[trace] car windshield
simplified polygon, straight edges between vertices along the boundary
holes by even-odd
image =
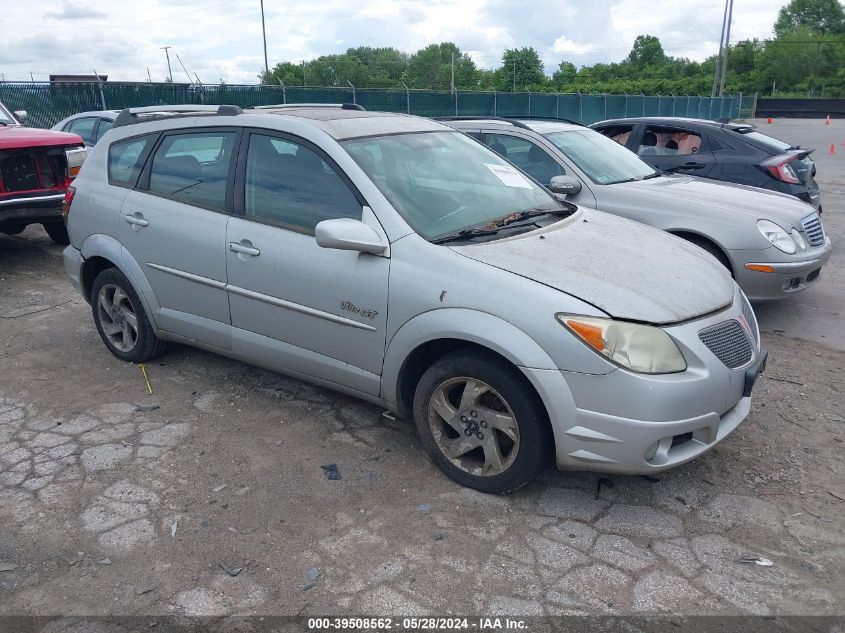
[[[343,143],[345,149],[414,230],[430,241],[466,229],[481,227],[500,219],[526,212],[560,211],[564,206],[547,191],[483,145],[459,132],[447,131],[392,135],[351,140]]]
[[[593,130],[584,129],[549,133],[544,135],[596,184],[610,184],[640,180],[655,173],[655,169],[643,161],[635,154],[611,139]]]
[[[16,125],[17,122],[9,111],[0,103],[0,124],[9,125]]]

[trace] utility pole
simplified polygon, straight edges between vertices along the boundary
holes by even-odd
[[[265,81],[269,81],[269,70],[267,50],[266,33],[265,24],[264,7],[263,0],[260,0],[261,14],[262,27],[263,43],[264,50],[265,72]]]
[[[450,90],[453,94],[455,92],[454,73],[455,73],[454,58],[454,52],[452,52],[451,55],[451,73]]]
[[[711,93],[711,97],[715,97],[716,95],[719,84],[720,72],[723,55],[723,46],[725,35],[726,21],[727,23],[728,4],[731,0],[725,0],[725,11],[724,11],[722,28],[720,36],[719,50],[715,70]]]
[[[730,43],[730,35],[732,18],[733,0],[728,0],[729,4],[724,48],[724,52],[721,69],[721,76],[719,90],[719,97],[723,96],[724,92],[726,76],[726,72],[728,64],[728,60]]]
[[[169,49],[173,46],[164,46],[159,48],[164,50],[166,54],[168,68],[168,72],[169,80],[172,85],[173,79],[169,56]]]
[[[514,56],[513,63],[513,91],[515,94],[516,90],[516,59]]]
[[[148,66],[147,68],[148,77],[148,81],[151,83],[152,83],[150,71]]]

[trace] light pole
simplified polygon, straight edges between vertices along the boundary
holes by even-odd
[[[265,81],[269,81],[269,70],[267,50],[266,33],[265,24],[264,7],[263,0],[260,0],[261,14],[262,27],[263,43],[264,50],[265,72]]]

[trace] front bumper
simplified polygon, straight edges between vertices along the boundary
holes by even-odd
[[[62,206],[65,195],[64,191],[52,191],[41,194],[29,194],[21,196],[9,197],[0,199],[0,226],[15,226],[46,222],[61,221],[62,217]]]
[[[624,474],[643,474],[659,472],[679,465],[702,455],[728,436],[749,415],[752,391],[756,378],[765,368],[767,353],[759,345],[756,323],[752,322],[745,333],[751,345],[752,353],[750,360],[740,367],[731,370],[711,352],[698,336],[701,330],[731,320],[754,319],[750,309],[743,311],[741,295],[737,292],[737,299],[729,308],[705,318],[665,328],[677,343],[688,363],[688,370],[674,374],[643,376],[620,368],[604,376],[561,371],[523,369],[540,394],[547,408],[555,436],[557,465],[560,470],[584,470]]]
[[[732,251],[735,279],[751,301],[763,301],[779,299],[807,289],[819,281],[822,268],[830,258],[832,250],[832,244],[829,237],[825,237],[825,242],[823,246],[791,256],[768,249],[764,251]],[[762,272],[758,270],[749,270],[747,266],[771,268],[771,272]],[[770,254],[774,255],[782,261],[770,261],[776,257],[765,257]]]

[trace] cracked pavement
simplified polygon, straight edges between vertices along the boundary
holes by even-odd
[[[448,481],[425,457],[411,422],[393,419],[374,406],[288,378],[196,350],[178,347],[146,366],[155,393],[147,396],[140,370],[111,356],[97,337],[88,307],[65,280],[60,253],[37,226],[16,237],[0,237],[0,470],[0,615],[339,615],[740,614],[841,615],[845,597],[845,483],[843,462],[845,349],[836,341],[801,340],[776,324],[785,307],[761,312],[761,331],[771,355],[767,376],[759,380],[750,417],[715,451],[678,469],[648,478],[545,471],[538,481],[508,497],[486,496]],[[828,296],[842,304],[839,249],[819,285],[800,297],[800,310],[815,332],[834,327]],[[845,242],[844,192],[826,194],[825,223],[834,240]],[[343,479],[327,481],[321,465],[336,463]],[[845,183],[824,178],[826,166],[820,162],[823,188],[841,191]]]

